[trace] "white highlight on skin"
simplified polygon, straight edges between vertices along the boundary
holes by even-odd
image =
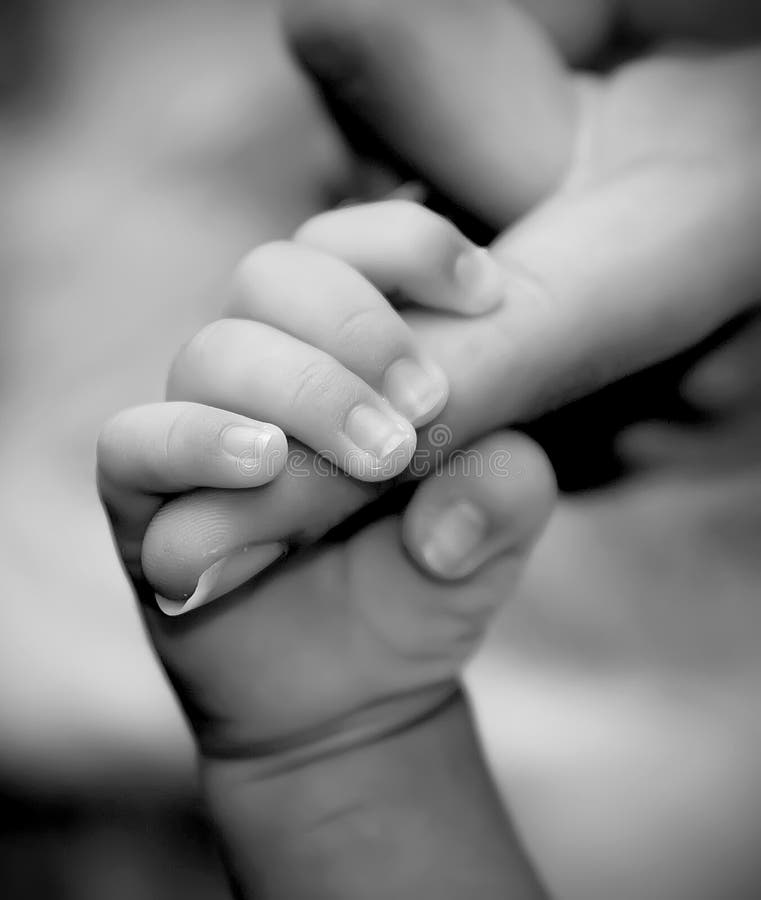
[[[238,587],[260,573],[285,554],[287,548],[285,544],[277,542],[246,547],[218,560],[202,573],[195,590],[191,596],[182,600],[172,600],[157,594],[155,596],[158,607],[167,616],[174,617],[185,614],[209,603]]]
[[[472,562],[475,558],[475,552],[485,541],[488,531],[488,522],[483,512],[470,501],[460,500],[441,514],[421,548],[421,556],[431,571],[445,577],[454,577],[467,574],[473,569]]]

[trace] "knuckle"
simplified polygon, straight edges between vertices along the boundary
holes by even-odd
[[[444,218],[413,201],[400,199],[388,201],[394,208],[397,232],[407,244],[410,239],[414,240],[415,254],[417,258],[444,265],[451,262],[451,257],[461,250],[466,241],[460,235],[456,228]]]
[[[528,308],[534,313],[551,313],[558,308],[559,304],[553,288],[546,278],[534,267],[527,264],[510,255],[503,255],[498,258],[506,274],[508,293],[512,302]]]
[[[528,346],[536,334],[544,333],[545,328],[554,329],[558,311],[563,308],[555,289],[548,279],[533,267],[527,266],[510,254],[501,253],[497,258],[503,272],[505,294],[509,299],[507,315],[494,317],[494,326],[505,348],[514,349],[517,354],[523,346]],[[553,386],[552,392],[543,396],[548,408],[567,402],[569,390],[566,384]],[[595,380],[594,373],[590,371],[588,375],[591,385]]]
[[[299,372],[295,380],[295,385],[291,395],[291,406],[296,408],[306,404],[312,406],[316,401],[322,401],[335,398],[336,394],[344,393],[342,389],[345,382],[345,372],[339,364],[327,358],[309,361]]]
[[[125,414],[121,412],[108,419],[103,425],[98,436],[96,444],[96,466],[99,471],[107,475],[112,474],[121,444],[120,435]]]
[[[243,257],[235,268],[232,281],[235,294],[240,294],[248,299],[256,296],[260,288],[271,280],[273,274],[281,271],[293,249],[293,242],[283,241],[273,241],[257,246]]]
[[[408,231],[425,232],[431,229],[438,217],[433,213],[414,201],[400,198],[386,201],[389,207],[393,211],[399,226]]]
[[[216,344],[223,333],[226,332],[228,325],[228,320],[222,319],[218,319],[205,325],[188,340],[178,353],[178,358],[184,355],[189,356],[194,356],[201,355],[207,352],[210,344]]]
[[[335,323],[335,334],[340,344],[353,348],[367,345],[372,338],[377,342],[377,336],[388,332],[388,322],[380,310],[367,307],[361,307],[344,312]]]
[[[163,448],[163,458],[160,462],[161,466],[165,463],[180,464],[184,462],[188,450],[192,447],[193,455],[202,457],[215,449],[215,443],[216,431],[208,418],[199,413],[199,408],[194,404],[179,404],[177,410],[166,431]]]
[[[298,226],[293,235],[294,242],[307,245],[315,243],[319,246],[320,239],[326,230],[328,230],[335,220],[335,214],[342,210],[331,210],[326,212],[322,212],[312,216]]]
[[[230,319],[219,319],[204,326],[181,347],[170,364],[165,394],[167,400],[179,401],[191,399],[187,393],[194,393],[200,385],[206,383],[208,371],[214,366],[225,346],[230,334],[230,327],[240,323]]]
[[[255,280],[264,272],[268,272],[273,266],[276,268],[282,265],[283,258],[293,250],[292,242],[285,240],[275,240],[259,245],[247,253],[241,260],[237,267],[236,272],[241,278]]]
[[[216,355],[220,344],[224,344],[226,338],[229,334],[231,319],[219,319],[204,326],[181,347],[173,361],[171,371],[179,371],[185,368],[193,369],[204,364]]]

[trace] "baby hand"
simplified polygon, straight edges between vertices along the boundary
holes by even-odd
[[[417,565],[403,553],[399,517],[389,514],[340,543],[326,543],[283,562],[252,585],[245,583],[286,553],[297,537],[286,525],[294,496],[323,481],[338,482],[333,521],[355,509],[358,488],[371,500],[380,481],[402,472],[415,448],[415,427],[432,419],[447,400],[447,380],[379,290],[442,309],[478,312],[499,303],[500,288],[487,257],[444,220],[405,203],[400,208],[412,231],[380,231],[374,243],[358,231],[342,261],[312,247],[336,219],[308,224],[294,242],[265,245],[242,263],[230,317],[207,327],[180,352],[169,377],[170,402],[126,411],[106,426],[99,442],[99,485],[125,565],[142,600],[153,639],[194,724],[204,752],[268,757],[333,736],[365,728],[364,710],[392,699],[393,714],[369,717],[384,727],[446,693],[482,630],[489,613],[508,590],[552,503],[553,479],[541,451],[520,435],[494,437],[422,484],[404,518],[404,542]],[[203,559],[175,557],[177,570],[190,569],[194,579],[184,598],[159,598],[160,613],[141,561],[141,539],[166,495],[198,489],[173,502],[193,504],[189,529],[205,524],[211,538]],[[251,524],[245,514],[218,516],[208,489],[227,490],[232,497],[256,493],[263,539],[248,540]],[[502,553],[502,564],[456,588],[427,578],[464,579]],[[284,429],[315,453],[300,453],[296,467],[287,460]],[[320,466],[326,454],[341,470],[365,480],[361,484]],[[378,212],[367,206],[351,218]]]
[[[472,245],[450,223],[417,205],[393,201],[319,216],[300,229],[294,242],[269,244],[255,250],[240,266],[228,317],[206,327],[179,352],[170,375],[168,395],[172,400],[201,404],[278,424],[302,445],[293,445],[286,469],[265,491],[197,490],[165,505],[150,525],[143,544],[142,571],[161,595],[172,601],[186,601],[219,560],[245,549],[282,541],[297,547],[316,539],[379,494],[378,484],[405,470],[416,447],[415,428],[429,422],[447,402],[448,380],[433,358],[437,347],[422,348],[415,332],[380,292],[438,310],[427,314],[459,334],[467,319],[444,312],[479,313],[497,305],[503,296],[499,271],[485,251]],[[271,459],[253,460],[249,447],[242,468],[231,461],[236,488],[253,485],[243,475],[271,467]],[[355,479],[332,477],[330,462]],[[220,488],[198,475],[195,487]],[[238,584],[255,573],[255,564],[241,572]],[[104,451],[115,445],[105,432]]]

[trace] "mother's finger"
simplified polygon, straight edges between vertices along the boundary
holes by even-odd
[[[687,349],[751,306],[761,294],[761,267],[757,264],[761,229],[761,176],[753,154],[737,153],[721,163],[712,157],[676,164],[667,159],[629,168],[578,193],[562,194],[530,215],[496,242],[492,252],[503,264],[506,277],[522,282],[535,299],[524,323],[537,340],[530,369],[555,393],[554,404],[565,402]],[[503,319],[509,326],[510,312]]]
[[[761,230],[758,173],[741,160],[721,169],[706,162],[682,167],[654,164],[626,172],[582,196],[565,196],[529,217],[493,249],[502,264],[510,303],[481,318],[455,319],[421,311],[407,314],[424,348],[436,357],[450,380],[450,398],[437,423],[421,431],[412,469],[419,472],[415,459],[434,464],[463,443],[511,421],[525,421],[684,349],[754,302],[761,292],[757,237]],[[285,498],[279,516],[286,529],[319,536],[367,501],[368,496],[346,479],[316,478],[312,472]],[[170,503],[145,542],[156,573],[169,564],[175,583],[178,569],[169,562],[176,545],[172,525],[176,511]],[[258,497],[250,495],[235,502],[248,505],[247,520],[256,524]],[[216,495],[217,513],[224,520],[226,498]]]
[[[293,0],[284,4],[284,28],[295,53],[323,91],[334,117],[362,155],[379,157],[413,173],[496,228],[501,228],[546,195],[561,178],[573,153],[576,101],[553,45],[537,24],[518,5],[500,0],[479,0],[475,3],[436,2],[432,0],[312,0],[308,3]],[[559,15],[581,26],[592,45],[603,35],[610,18],[600,4],[590,13],[587,0],[576,0],[572,13]],[[550,10],[572,4],[542,4]]]

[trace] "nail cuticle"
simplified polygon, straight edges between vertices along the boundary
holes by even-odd
[[[220,443],[224,452],[237,461],[245,460],[253,464],[261,461],[274,435],[271,430],[254,428],[246,425],[230,425],[223,430],[220,436]]]
[[[353,407],[347,415],[344,427],[344,434],[362,453],[382,464],[405,444],[414,438],[414,431],[409,423],[392,419],[389,415],[363,402]]]

